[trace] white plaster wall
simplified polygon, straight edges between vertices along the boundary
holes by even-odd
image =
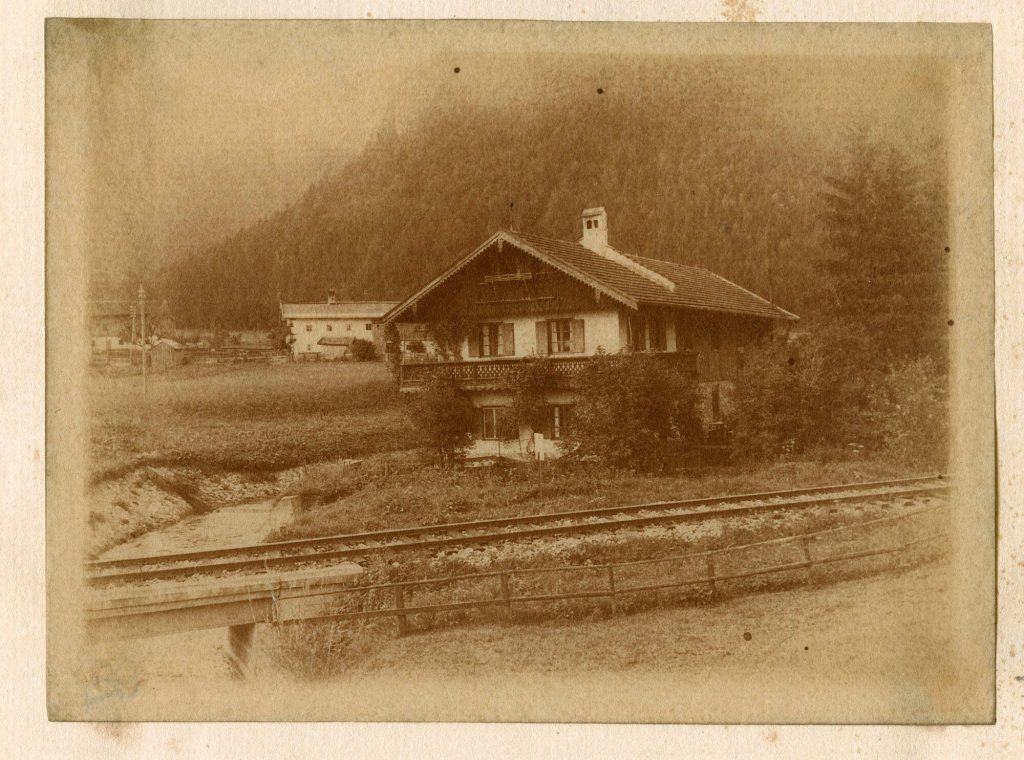
[[[570,356],[593,355],[601,348],[607,353],[614,353],[620,350],[619,312],[615,310],[601,310],[603,311],[557,313],[519,317],[506,317],[489,320],[494,322],[513,323],[514,327],[515,357],[535,356],[537,349],[536,321],[559,319],[582,319],[585,324],[585,342],[583,354],[558,354],[553,356]],[[512,358],[512,356],[470,358],[468,347],[469,341],[468,337],[463,339],[461,346],[462,358],[469,361],[487,361],[497,358]]]
[[[324,337],[348,337],[357,338],[373,342],[374,336],[372,329],[366,329],[368,324],[372,327],[373,320],[368,318],[355,319],[325,318],[309,319],[293,318],[291,331],[295,338],[292,348],[293,357],[303,353],[325,353],[324,349],[329,347],[317,345],[319,340]],[[327,331],[327,324],[332,325],[333,331]],[[305,325],[310,325],[312,329],[308,333]]]

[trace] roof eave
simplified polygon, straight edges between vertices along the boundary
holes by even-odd
[[[640,304],[646,306],[674,309],[702,311],[728,314],[759,319],[791,321],[797,321],[801,318],[777,306],[773,306],[777,314],[761,314],[748,311],[712,306],[704,306],[693,304],[668,303],[659,301],[649,301],[641,298]]]
[[[383,323],[390,323],[409,308],[431,292],[499,240],[513,245],[558,270],[576,279],[634,310],[639,306],[635,299],[606,286],[558,260],[544,254],[509,232],[497,231],[483,243],[455,262],[408,298],[381,317]]]

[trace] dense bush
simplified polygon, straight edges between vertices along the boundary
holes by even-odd
[[[441,464],[446,467],[451,466],[463,453],[470,443],[470,438],[476,418],[474,408],[467,394],[459,388],[458,382],[438,372],[409,400],[408,412],[413,424],[424,433],[430,445],[437,453]]]
[[[865,376],[851,368],[865,366],[868,348],[863,336],[856,331],[835,326],[820,328],[790,341],[784,336],[775,336],[745,355],[743,368],[736,380],[735,406],[730,421],[736,453],[742,456],[771,456],[786,450],[808,450],[821,445],[839,444],[852,435],[856,436],[859,412],[866,404]]]
[[[948,398],[945,378],[933,360],[926,357],[900,364],[878,378],[868,391],[868,404],[864,420],[875,437],[871,442],[875,448],[886,452],[899,461],[945,469],[948,435]]]
[[[684,447],[700,440],[701,428],[696,412],[695,391],[692,381],[652,356],[638,355],[597,356],[580,374],[578,398],[570,440],[577,445],[579,453],[595,455],[616,466],[646,471],[664,471],[677,461]]]
[[[537,431],[543,429],[545,416],[549,408],[546,401],[546,396],[555,386],[555,376],[550,362],[542,357],[521,362],[512,371],[509,382],[509,387],[512,397],[511,416],[517,426],[525,426]]]
[[[847,324],[823,325],[795,340],[775,337],[748,354],[736,385],[736,402],[731,421],[736,454],[748,458],[773,457],[782,453],[855,448],[891,454],[903,460],[939,464],[945,448],[947,411],[944,375],[933,360],[927,357],[889,365],[881,362],[863,333]]]
[[[376,347],[372,341],[357,338],[352,341],[350,348],[351,358],[355,361],[373,361],[376,357]]]

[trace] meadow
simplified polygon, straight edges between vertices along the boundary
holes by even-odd
[[[150,376],[145,394],[139,375],[109,376],[94,372],[87,378],[94,476],[128,467],[143,458],[147,464],[198,466],[206,469],[258,473],[269,473],[318,461],[360,457],[371,453],[419,446],[385,367],[379,363],[305,363],[280,365],[189,366]]]

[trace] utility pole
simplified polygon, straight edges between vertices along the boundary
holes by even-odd
[[[512,151],[511,138],[508,145],[508,183],[509,205],[509,230],[510,232],[514,231],[514,204],[513,195],[512,172]]]
[[[146,363],[147,359],[146,350],[147,339],[145,321],[145,292],[143,287],[140,283],[139,293],[140,313],[142,344],[142,368],[143,390],[144,396],[147,391],[147,376]]]

